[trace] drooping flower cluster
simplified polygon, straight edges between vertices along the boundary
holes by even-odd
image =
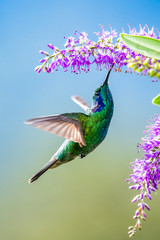
[[[145,203],[145,199],[149,199],[150,200],[152,199],[151,195],[152,191],[156,191],[158,189],[158,185],[160,182],[160,115],[155,115],[155,117],[151,119],[150,125],[146,128],[148,128],[146,137],[142,138],[142,143],[137,147],[142,150],[143,150],[144,153],[142,158],[134,160],[136,162],[132,162],[130,167],[133,171],[133,172],[130,176],[130,178],[126,180],[130,183],[134,184],[128,188],[133,189],[135,189],[139,191],[138,195],[131,201],[133,202],[137,202],[137,209],[133,218],[136,219],[136,224],[133,226],[129,227],[129,236],[132,237],[135,233],[137,228],[141,230],[141,220],[146,220],[146,214],[144,211],[144,209],[150,210],[150,207]]]
[[[52,55],[45,51],[40,51],[45,57],[40,60],[41,65],[37,66],[35,69],[38,73],[42,71],[42,69],[48,73],[59,70],[57,68],[61,68],[66,72],[70,67],[71,72],[78,73],[82,71],[89,72],[92,64],[96,65],[97,69],[110,68],[114,64],[114,69],[121,71],[123,66],[127,65],[135,70],[134,71],[140,72],[145,75],[148,73],[152,78],[154,76],[160,79],[160,61],[153,59],[145,57],[137,53],[126,47],[121,38],[116,39],[117,37],[117,32],[111,28],[110,32],[104,30],[103,26],[101,26],[102,32],[95,33],[98,37],[97,43],[89,39],[87,33],[83,32],[81,33],[75,32],[75,37],[66,38],[66,42],[64,45],[64,49],[61,50],[49,43],[48,46],[53,51]],[[135,28],[131,30],[129,27],[129,34],[145,36],[160,39],[160,34],[154,32],[154,27],[150,30],[146,25],[143,29],[140,25],[140,30],[138,33]],[[114,39],[116,43],[113,43]]]

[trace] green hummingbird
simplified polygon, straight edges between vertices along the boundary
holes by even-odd
[[[49,116],[45,116],[31,119],[25,122],[27,124],[55,134],[62,137],[67,138],[58,150],[46,164],[35,174],[29,179],[29,184],[36,180],[44,173],[49,169],[55,168],[74,159],[79,155],[81,159],[94,150],[104,139],[107,133],[113,113],[113,109],[114,105],[113,102],[112,95],[109,89],[108,81],[111,70],[110,68],[103,84],[95,90],[93,97],[92,105],[91,109],[84,100],[77,96],[73,96],[72,99],[74,101],[84,109],[86,113],[66,113],[57,115]]]

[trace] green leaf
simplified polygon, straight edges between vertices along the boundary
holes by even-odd
[[[160,94],[156,96],[152,101],[153,104],[160,105]]]
[[[160,60],[160,40],[148,37],[142,36],[130,35],[121,33],[121,37],[126,46],[132,50],[145,56],[159,60]]]

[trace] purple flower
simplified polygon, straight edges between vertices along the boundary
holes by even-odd
[[[40,63],[44,63],[46,60],[46,58],[43,59],[42,60],[41,58]]]
[[[54,50],[56,48],[51,44],[46,45],[51,49]]]
[[[142,219],[144,220],[146,219],[146,215],[144,211],[144,207],[148,210],[150,210],[150,207],[145,203],[144,198],[145,197],[149,199],[150,200],[152,199],[151,194],[153,190],[154,192],[157,188],[158,190],[158,185],[160,182],[160,115],[155,115],[150,122],[150,124],[147,128],[148,130],[146,131],[147,135],[143,138],[142,139],[142,143],[138,145],[138,148],[143,151],[143,157],[135,160],[136,161],[131,163],[131,168],[133,172],[127,180],[127,182],[135,184],[128,188],[130,189],[134,189],[138,190],[141,194],[136,195],[132,201],[133,202],[139,202],[138,205],[138,209],[137,209],[135,214],[134,219],[136,219],[136,223],[135,226],[131,226],[132,230],[129,231],[129,236],[132,237],[135,233],[136,229],[138,226],[138,221],[140,224]]]
[[[49,56],[49,53],[45,52],[47,51],[40,50],[39,52],[44,55]]]
[[[40,68],[49,72],[57,71],[59,67],[66,71],[70,68],[72,72],[77,73],[81,73],[81,71],[87,72],[90,71],[91,65],[95,64],[97,69],[110,68],[114,64],[114,69],[120,71],[121,71],[123,66],[127,65],[129,68],[133,68],[134,71],[141,72],[141,74],[146,75],[147,73],[152,77],[157,76],[155,77],[160,78],[160,72],[159,67],[160,61],[147,58],[141,55],[136,53],[125,46],[121,38],[116,39],[115,44],[113,42],[114,38],[116,38],[117,34],[116,30],[105,31],[101,25],[102,32],[95,33],[98,37],[97,43],[89,39],[88,38],[88,34],[84,32],[79,33],[76,30],[75,35],[77,37],[70,37],[66,38],[66,42],[64,45],[64,49],[60,50],[52,44],[48,44],[48,47],[53,50],[53,54],[50,55],[47,51],[41,51],[39,52],[47,57],[40,61],[41,65]],[[146,25],[143,29],[140,25],[140,30],[138,33],[135,28],[131,30],[129,26],[129,34],[147,36],[155,38],[160,38],[160,34],[154,32],[154,27],[150,30]],[[47,63],[47,69],[45,66]]]

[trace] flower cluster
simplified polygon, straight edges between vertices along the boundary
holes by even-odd
[[[71,72],[78,73],[82,71],[89,72],[92,64],[96,65],[97,69],[110,68],[114,64],[114,69],[121,71],[123,66],[127,65],[135,70],[133,71],[141,72],[144,76],[148,73],[151,77],[156,76],[154,77],[160,78],[160,61],[154,59],[148,58],[136,53],[130,49],[126,47],[121,38],[119,37],[117,40],[117,32],[111,28],[110,31],[105,31],[101,25],[102,32],[95,33],[98,37],[97,43],[89,39],[87,33],[83,32],[79,33],[76,30],[75,37],[66,38],[66,42],[64,45],[64,49],[59,49],[52,44],[48,44],[49,49],[54,52],[50,54],[45,51],[40,51],[45,57],[40,60],[41,65],[37,66],[35,69],[38,73],[43,70],[48,73],[59,70],[57,68],[61,68],[66,72],[70,67]],[[160,39],[160,34],[154,32],[154,27],[150,30],[146,25],[143,29],[141,25],[138,33],[135,28],[133,29],[129,29],[129,34],[145,36]],[[115,45],[113,42],[115,38]]]
[[[117,48],[113,43],[113,38],[117,37],[116,31],[111,29],[111,32],[105,31],[102,26],[102,33],[96,33],[98,37],[98,41],[96,42],[90,40],[85,32],[79,33],[76,30],[75,37],[70,37],[66,39],[66,43],[64,45],[64,49],[60,50],[56,47],[51,44],[48,44],[48,47],[54,51],[51,55],[44,51],[39,51],[46,57],[40,60],[40,62],[42,65],[36,67],[35,71],[39,73],[42,69],[47,71],[49,73],[55,71],[57,71],[59,67],[63,68],[65,72],[71,67],[71,72],[78,73],[82,71],[88,72],[92,64],[96,64],[97,69],[105,68],[109,68],[115,63],[120,69],[124,65],[125,55],[122,51]],[[49,62],[50,58],[53,61]]]
[[[147,74],[151,77],[155,77],[157,82],[157,79],[160,79],[160,61],[158,60],[146,57],[143,56],[139,54],[139,56],[137,56],[134,58],[130,56],[128,56],[128,61],[127,59],[128,67],[128,68],[132,68],[135,72],[139,73],[142,72],[142,75],[146,75]],[[153,81],[154,83],[154,80]]]
[[[160,79],[160,61],[158,60],[147,57],[144,56],[133,51],[126,47],[121,38],[118,40],[117,41],[119,46],[126,54],[126,60],[123,61],[128,64],[127,66],[128,68],[132,68],[135,72],[140,73],[143,75],[147,75],[147,74],[151,77],[155,77],[155,79]],[[131,29],[129,26],[129,34],[132,35],[143,36],[158,39],[160,39],[160,34],[157,29],[155,33],[154,27],[150,30],[146,24],[146,26],[142,28],[140,24],[140,29],[138,33],[135,28]]]
[[[137,202],[137,209],[133,218],[136,219],[136,224],[133,226],[129,227],[129,236],[132,237],[135,233],[137,228],[141,230],[141,220],[146,220],[146,214],[144,210],[145,209],[150,210],[150,208],[146,202],[145,204],[145,198],[150,200],[152,199],[151,195],[152,191],[156,191],[158,189],[158,185],[160,182],[160,115],[155,115],[150,122],[150,125],[146,128],[148,128],[146,137],[142,139],[142,143],[137,147],[142,150],[143,150],[144,154],[142,158],[134,160],[136,161],[132,163],[131,164],[130,168],[133,170],[133,174],[131,174],[129,179],[125,180],[134,184],[128,188],[133,189],[139,190],[139,194],[131,201],[133,202]]]
[[[126,52],[128,52],[128,54],[126,57],[126,61],[128,64],[128,68],[132,68],[135,72],[140,73],[142,73],[142,75],[147,75],[147,74],[151,77],[155,77],[155,79],[160,79],[160,60],[153,59],[153,58],[146,57],[140,54],[133,52],[135,51],[130,51],[130,54],[129,52],[125,45],[121,39],[122,49],[127,49]],[[151,30],[150,30],[147,25],[143,28],[140,25],[140,30],[138,33],[135,28],[129,30],[129,34],[132,35],[143,36],[152,38],[156,39],[160,39],[160,34],[156,28],[156,33],[153,26]]]

